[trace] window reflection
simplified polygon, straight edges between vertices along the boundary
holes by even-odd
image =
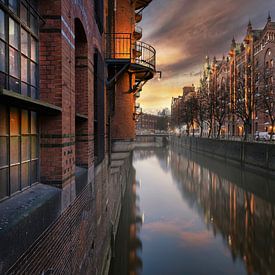
[[[17,51],[10,47],[10,54],[9,59],[10,65],[9,63],[10,67],[10,75],[15,77],[18,78],[19,76],[19,56],[18,51]]]
[[[35,14],[31,14],[32,9],[27,7],[25,2],[17,1],[7,1],[9,5],[10,9],[17,12],[20,2],[20,19],[11,15],[11,13],[0,9],[0,87],[2,87],[22,94],[26,96],[30,96],[34,98],[39,98],[38,91],[38,41],[37,39],[39,23],[38,16]],[[9,21],[4,21],[6,17]],[[6,40],[7,34],[9,39]],[[8,29],[8,33],[4,32]],[[26,28],[27,25],[30,29]],[[7,26],[5,26],[5,22],[6,22]]]
[[[21,58],[21,80],[25,82],[28,82],[28,59],[23,56]]]
[[[39,155],[38,146],[37,117],[35,112],[31,112],[27,110],[20,110],[16,108],[6,107],[0,104],[0,184],[0,200],[34,183],[38,182],[38,159]]]
[[[28,56],[29,55],[28,52],[28,35],[27,31],[25,31],[22,27],[21,29],[21,51],[24,55]]]
[[[37,80],[37,79],[36,72],[37,74],[36,64],[33,62],[31,62],[31,85],[36,86]]]
[[[20,188],[19,183],[19,165],[15,165],[17,166],[12,166],[10,169],[10,184],[11,194],[15,193],[15,192],[19,191]]]
[[[5,45],[1,40],[0,43],[0,71],[4,72],[6,71],[5,66],[6,59],[5,56],[6,56],[5,53]]]
[[[17,49],[18,49],[19,43],[19,27],[18,23],[17,23],[11,18],[9,18],[9,41],[10,45],[16,48]]]
[[[28,13],[27,8],[21,1],[20,10],[20,18],[24,24],[25,23],[27,26],[28,24]]]
[[[5,18],[4,13],[2,9],[0,9],[0,38],[4,40],[6,39],[5,32]]]
[[[8,193],[8,169],[0,169],[0,198],[1,199],[6,197]]]
[[[19,133],[19,112],[17,108],[10,108],[10,134],[13,135],[18,135]]]
[[[31,41],[31,59],[35,61],[37,61],[37,43],[36,41],[32,36]]]
[[[6,137],[0,136],[0,153],[1,151],[0,158],[0,167],[7,166],[8,164],[8,150],[7,152],[8,144],[8,138]]]
[[[10,0],[8,1],[9,3],[9,7],[13,12],[17,14],[18,12],[18,0]]]

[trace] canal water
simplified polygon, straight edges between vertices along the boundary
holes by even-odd
[[[148,275],[237,274],[275,274],[275,181],[270,178],[246,171],[237,165],[229,164],[221,160],[210,159],[201,155],[180,150],[176,148],[156,148],[154,149],[136,150],[133,154],[133,166],[134,180],[129,184],[124,200],[124,205],[121,215],[118,233],[111,263],[110,275],[126,275],[144,274]]]

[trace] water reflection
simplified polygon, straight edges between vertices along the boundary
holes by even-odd
[[[131,172],[134,176],[131,181],[128,185],[125,192],[125,196],[123,202],[123,207],[121,213],[118,231],[113,255],[115,260],[112,260],[110,270],[110,274],[127,274],[134,275],[139,274],[140,270],[142,270],[142,260],[139,255],[139,253],[142,249],[142,243],[139,237],[139,233],[141,229],[142,223],[142,216],[140,213],[139,201],[139,197],[137,194],[137,188],[139,187],[139,183],[135,177],[135,170],[132,166],[132,170]]]
[[[151,274],[266,274],[275,274],[275,182],[271,179],[265,178],[230,164],[187,152],[178,153],[176,149],[165,149],[158,148],[135,151],[133,164],[136,170],[136,178],[127,194],[128,202],[124,206],[120,222],[119,235],[117,239],[116,256],[112,263],[113,268],[111,274]],[[145,213],[144,223],[141,229],[142,217],[141,213]],[[142,184],[140,188],[137,184],[140,180]]]

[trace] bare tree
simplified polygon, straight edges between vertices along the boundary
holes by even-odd
[[[186,125],[186,132],[189,137],[190,133],[190,130],[192,127],[193,131],[193,137],[194,135],[194,127],[197,115],[198,103],[197,98],[193,95],[185,101],[183,106],[182,117],[182,123]]]
[[[225,121],[227,113],[228,113],[229,97],[229,84],[228,80],[226,80],[222,79],[221,83],[218,85],[214,98],[214,119],[215,121],[218,125],[217,138],[220,138],[221,132],[222,127]]]
[[[209,95],[209,91],[208,87],[207,82],[205,79],[201,79],[201,84],[197,94],[197,113],[196,122],[200,128],[200,136],[202,136],[203,132],[204,125],[205,123],[209,126],[211,123],[212,119],[209,120],[209,110],[212,109],[208,107],[211,105],[209,100],[210,96]]]
[[[244,69],[240,69],[237,76],[237,87],[235,97],[234,108],[236,116],[243,121],[244,127],[244,140],[247,140],[248,135],[251,133],[252,127],[252,115],[254,111],[255,105],[255,92],[250,86],[246,84],[250,82],[251,69],[251,65],[247,67],[246,75],[247,79],[245,79],[245,74]]]
[[[269,67],[268,63],[259,68],[256,69],[256,86],[257,84],[256,90],[255,99],[258,110],[265,114],[269,119],[271,127],[270,138],[272,141],[272,137],[274,133],[275,119],[275,92],[274,73],[273,60]]]

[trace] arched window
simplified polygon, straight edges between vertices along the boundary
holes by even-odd
[[[105,101],[104,78],[104,61],[101,55],[96,48],[94,55],[94,132],[95,138],[94,147],[95,161],[97,165],[104,159],[105,149]]]
[[[75,141],[75,146],[76,166],[87,168],[89,164],[88,154],[89,150],[88,145],[89,136],[88,121],[88,108],[92,107],[87,105],[89,105],[88,94],[88,84],[89,82],[88,77],[89,73],[88,66],[88,44],[86,34],[82,24],[79,19],[75,19]]]

